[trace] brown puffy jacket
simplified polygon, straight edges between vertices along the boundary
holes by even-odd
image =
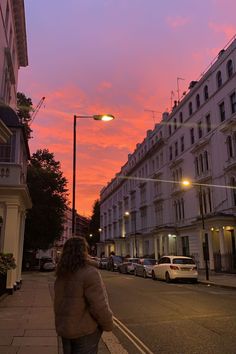
[[[104,331],[111,331],[113,326],[112,313],[108,303],[108,299],[103,281],[99,272],[89,261],[85,267],[79,269],[76,273],[68,275],[65,277],[58,277],[55,282],[54,288],[55,292],[54,304],[55,320],[56,332],[61,336],[65,338],[76,338],[93,333],[99,327]]]

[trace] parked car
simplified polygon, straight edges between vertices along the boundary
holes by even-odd
[[[152,275],[152,272],[153,266],[157,264],[157,261],[158,260],[149,258],[139,259],[139,263],[135,264],[134,265],[134,275],[137,276],[139,275],[144,277],[144,278],[153,276]]]
[[[179,256],[162,256],[158,262],[158,264],[153,267],[152,274],[152,279],[159,279],[166,280],[166,282],[170,282],[172,280],[190,280],[197,283],[198,278],[198,274],[197,267],[194,261],[191,257]]]
[[[139,258],[128,258],[124,260],[124,262],[118,265],[118,271],[121,273],[128,274],[126,273],[133,274],[134,272],[135,264],[138,263],[139,263]]]
[[[108,260],[107,266],[107,270],[112,271],[114,271],[118,270],[118,264],[119,266],[122,262],[123,264],[123,257],[121,256],[111,255]]]
[[[107,267],[108,262],[109,258],[107,257],[104,257],[100,258],[99,264],[99,268],[102,269],[106,269]]]
[[[45,257],[40,259],[40,270],[43,271],[51,271],[55,270],[56,266],[52,259],[53,258],[47,257]]]

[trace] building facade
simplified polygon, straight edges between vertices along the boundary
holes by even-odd
[[[128,161],[100,193],[101,205],[101,241],[98,247],[107,255],[112,251],[119,255],[144,256],[151,255],[158,259],[162,255],[170,254],[177,255],[190,255],[194,257],[200,269],[205,267],[205,259],[209,259],[209,265],[211,270],[236,271],[236,265],[236,147],[236,42],[235,37],[220,53],[211,65],[198,80],[190,83],[188,92],[184,94],[180,101],[175,103],[171,113],[164,112],[161,122],[155,125],[154,129],[148,131],[144,139],[128,157]],[[182,180],[189,180],[189,186],[183,186]]]
[[[2,0],[0,4],[0,78],[0,120],[4,123],[3,128],[6,134],[10,133],[9,137],[6,136],[0,143],[0,218],[1,222],[0,243],[0,252],[9,253],[13,253],[17,266],[15,270],[8,271],[7,278],[7,290],[12,291],[21,280],[21,271],[23,247],[25,218],[27,210],[31,207],[31,201],[26,183],[27,162],[30,156],[27,140],[23,126],[22,126],[16,113],[18,73],[20,67],[28,66],[26,35],[24,4],[24,0]]]

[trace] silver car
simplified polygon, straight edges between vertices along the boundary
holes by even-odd
[[[139,263],[135,264],[134,265],[134,275],[137,276],[143,276],[144,278],[153,276],[152,275],[152,270],[154,266],[155,265],[157,264],[157,260],[155,259],[148,258],[144,258],[139,260]]]
[[[118,271],[121,273],[128,274],[132,274],[134,273],[135,263],[136,265],[139,261],[139,258],[126,258],[124,262],[118,265]]]

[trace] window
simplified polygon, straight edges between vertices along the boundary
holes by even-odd
[[[205,169],[207,172],[209,169],[208,156],[208,152],[206,151],[204,151],[204,155]]]
[[[185,148],[184,141],[184,136],[182,136],[180,140],[181,148],[181,152],[183,152]]]
[[[219,104],[220,118],[221,122],[222,122],[224,121],[226,117],[225,111],[225,107],[224,100],[223,102]]]
[[[179,117],[180,124],[184,123],[183,122],[183,114],[184,113],[180,112]]]
[[[204,170],[203,158],[202,154],[200,154],[199,158],[200,164],[200,168],[202,174]]]
[[[189,115],[192,115],[193,111],[192,106],[192,102],[189,102]]]
[[[190,255],[189,248],[189,237],[187,236],[183,236],[182,238],[181,236],[182,244],[182,252],[183,256],[188,256]]]
[[[200,122],[202,121],[198,122],[198,135],[199,139],[202,138],[203,134],[202,127],[202,122]]]
[[[200,106],[200,96],[201,95],[197,94],[196,99],[196,107],[199,108]]]
[[[190,138],[191,144],[194,144],[195,139],[194,136],[194,128],[191,128],[190,131]]]
[[[209,97],[208,86],[206,85],[205,84],[204,91],[204,96],[205,102]]]
[[[232,140],[231,136],[228,136],[226,140],[227,150],[228,154],[228,158],[232,158],[233,156],[233,147]]]
[[[0,162],[14,162],[15,160],[16,139],[16,137],[15,132],[12,137],[9,139],[7,143],[4,143],[0,144]]]
[[[230,95],[231,110],[231,111],[233,115],[236,111],[236,94],[234,91],[234,93]]]
[[[231,186],[235,188],[232,188],[232,194],[233,206],[236,206],[236,182],[235,177],[232,177],[230,183]]]
[[[179,156],[178,155],[178,143],[176,140],[175,145],[175,157]]]
[[[198,177],[199,175],[199,168],[198,159],[196,156],[195,161],[195,172]]]
[[[233,74],[233,64],[231,58],[227,63],[227,72],[228,78],[231,78]]]
[[[169,149],[169,160],[171,161],[173,157],[172,148],[172,146],[170,146]]]
[[[221,71],[218,71],[216,76],[217,88],[220,88],[222,85],[222,78]]]
[[[177,128],[177,121],[175,117],[174,119],[174,130],[178,129]]]
[[[210,114],[207,114],[206,117],[206,125],[207,133],[211,131],[211,118]]]

